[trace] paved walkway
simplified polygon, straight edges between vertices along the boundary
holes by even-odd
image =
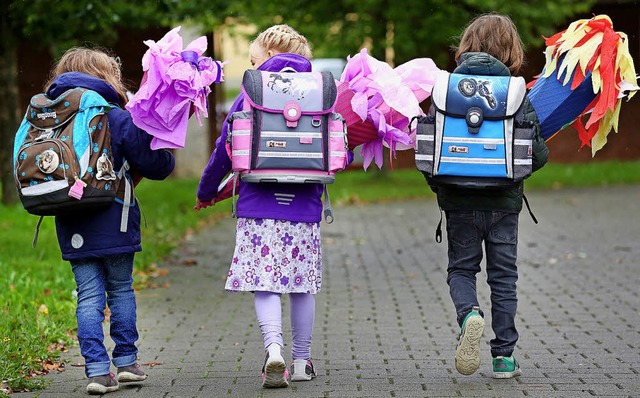
[[[311,382],[295,383],[289,389],[263,390],[260,386],[260,371],[263,360],[261,336],[257,327],[250,294],[224,293],[223,286],[233,248],[235,220],[227,219],[191,238],[162,266],[170,271],[161,281],[171,283],[169,288],[142,291],[139,297],[140,358],[150,376],[145,383],[124,385],[109,397],[439,397],[640,397],[640,221],[640,186],[627,187],[533,193],[528,195],[540,225],[534,225],[526,211],[521,214],[519,262],[519,312],[517,322],[521,336],[516,352],[524,372],[519,380],[492,380],[488,340],[494,336],[488,326],[484,332],[481,369],[471,377],[457,374],[453,362],[458,329],[445,281],[446,245],[434,243],[434,231],[440,216],[435,202],[415,201],[359,207],[335,207],[335,223],[323,226],[324,284],[318,299],[312,354],[320,376]],[[83,368],[70,366],[65,372],[49,375],[51,386],[42,392],[14,394],[18,397],[86,397]],[[488,310],[489,296],[484,274],[479,277],[480,303]],[[76,348],[64,356],[72,363],[83,362]],[[290,340],[288,316],[284,318],[285,340]],[[283,314],[288,314],[287,300]]]

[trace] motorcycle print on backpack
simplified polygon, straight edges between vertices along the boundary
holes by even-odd
[[[511,187],[532,174],[532,144],[534,133],[532,122],[524,120],[523,106],[526,92],[526,85],[523,77],[462,75],[443,71],[438,74],[432,93],[432,107],[428,115],[417,117],[416,153],[415,157],[418,170],[422,171],[430,184],[455,186],[465,188],[500,188]]]
[[[43,216],[61,215],[80,210],[105,207],[113,203],[125,165],[119,174],[113,169],[113,156],[111,148],[111,138],[107,113],[110,109],[110,104],[96,92],[81,88],[76,88],[67,91],[54,100],[49,99],[45,94],[39,94],[32,97],[24,118],[15,136],[14,149],[14,176],[19,195],[24,208],[31,214]]]

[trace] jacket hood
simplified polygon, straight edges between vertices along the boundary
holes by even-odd
[[[458,61],[458,66],[454,71],[454,73],[479,75],[502,76],[510,76],[511,74],[508,68],[501,62],[489,54],[481,52],[469,52],[461,55]]]
[[[285,68],[292,68],[298,72],[311,72],[311,62],[306,58],[300,55],[291,53],[280,53],[269,58],[256,69],[263,71],[277,72],[281,71]]]
[[[120,97],[114,88],[109,84],[103,80],[93,76],[79,72],[69,72],[57,76],[52,84],[48,88],[46,93],[49,98],[56,98],[67,90],[78,87],[85,88],[97,92],[111,104],[123,105]]]

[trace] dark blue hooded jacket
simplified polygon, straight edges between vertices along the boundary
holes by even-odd
[[[95,91],[104,97],[110,104],[115,105],[108,114],[114,159],[114,170],[119,171],[125,159],[137,174],[148,179],[161,180],[169,176],[173,170],[175,162],[173,155],[165,150],[150,150],[151,136],[134,125],[130,113],[123,109],[124,105],[114,88],[102,80],[86,74],[70,71],[57,77],[46,93],[52,100],[71,88],[80,87]],[[56,231],[63,259],[69,260],[100,257],[108,255],[130,253],[141,251],[140,224],[140,211],[137,204],[132,205],[129,210],[128,227],[126,232],[120,232],[120,225],[123,206],[122,201],[118,200],[105,210],[86,212],[56,217]]]

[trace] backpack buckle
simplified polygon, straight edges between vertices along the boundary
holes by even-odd
[[[299,120],[302,114],[301,108],[298,103],[293,102],[289,102],[284,106],[283,113],[284,117],[287,121],[286,123],[287,127],[292,128],[296,128]]]
[[[472,107],[468,109],[466,116],[466,121],[468,128],[469,133],[473,134],[477,134],[479,131],[479,129],[483,122],[483,112],[481,108],[477,107]]]

